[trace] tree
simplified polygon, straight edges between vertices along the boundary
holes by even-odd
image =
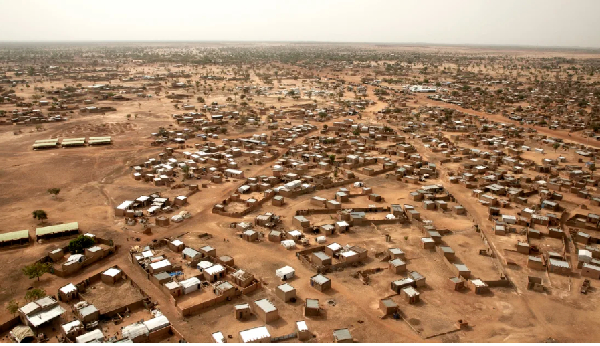
[[[46,273],[50,272],[51,268],[52,268],[50,264],[46,263],[37,262],[30,265],[26,266],[22,269],[23,273],[31,279],[37,278],[38,282],[41,276],[45,273]]]
[[[42,298],[46,296],[46,294],[45,290],[38,288],[34,288],[29,290],[28,290],[25,295],[25,299],[28,301],[34,301]]]
[[[48,217],[47,213],[43,210],[35,210],[32,212],[33,218],[40,220],[38,221],[40,221],[44,222]]]
[[[333,164],[334,160],[335,162],[336,156],[334,155],[329,155],[329,159],[332,164]]]
[[[561,145],[557,142],[556,141],[553,145],[553,147],[555,151],[556,153],[556,151],[560,146]]]
[[[60,193],[61,189],[59,188],[51,188],[46,191],[54,198]]]
[[[70,252],[74,254],[79,254],[83,253],[85,249],[90,247],[94,245],[95,244],[95,240],[89,236],[81,235],[75,239],[71,240],[68,246],[69,253]]]
[[[19,307],[17,302],[14,299],[10,301],[7,304],[6,308],[8,312],[12,315],[16,314],[18,310]]]

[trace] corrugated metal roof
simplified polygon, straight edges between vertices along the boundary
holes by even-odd
[[[160,329],[161,329],[170,325],[170,323],[166,316],[162,315],[157,317],[144,322],[143,322],[150,332]]]
[[[269,338],[270,338],[270,334],[267,329],[266,326],[260,326],[262,327],[258,327],[242,331],[240,331],[240,336],[242,340],[242,342],[246,343],[264,339]]]
[[[36,228],[36,236],[40,236],[49,234],[53,234],[68,231],[72,231],[77,230],[79,229],[78,222],[72,222],[70,223],[63,224],[57,225],[44,227],[40,228]]]
[[[101,342],[104,340],[104,336],[100,329],[96,329],[92,331],[77,337],[76,338],[76,342],[79,343],[96,343]]]
[[[123,327],[123,328],[121,333],[124,338],[134,339],[139,336],[144,335],[149,335],[149,331],[147,327],[142,323],[136,323]]]
[[[5,242],[22,239],[25,239],[29,237],[29,231],[27,230],[23,230],[19,231],[11,232],[0,234],[0,242]]]

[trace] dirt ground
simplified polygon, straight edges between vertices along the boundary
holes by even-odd
[[[527,268],[525,256],[512,252],[517,236],[499,237],[492,234],[486,208],[470,195],[470,191],[441,179],[430,179],[427,184],[442,183],[457,200],[448,207],[460,204],[468,210],[466,216],[427,210],[408,196],[421,185],[403,183],[385,175],[369,177],[355,170],[357,176],[383,198],[383,202],[372,202],[365,196],[351,198],[348,207],[365,207],[369,205],[411,204],[438,227],[452,232],[443,239],[478,278],[497,280],[501,259],[482,256],[477,252],[485,246],[473,225],[479,225],[499,251],[518,265],[505,267],[516,287],[494,288],[486,295],[477,295],[471,290],[456,292],[448,287],[448,278],[455,276],[438,255],[421,247],[422,232],[413,225],[389,225],[354,227],[351,232],[327,237],[329,242],[362,246],[369,251],[369,259],[362,265],[327,274],[332,281],[332,289],[321,293],[310,286],[310,277],[316,273],[298,260],[295,251],[267,241],[249,243],[235,236],[235,230],[228,227],[231,222],[252,221],[257,215],[272,212],[283,218],[282,229],[293,230],[292,220],[296,210],[310,208],[313,195],[333,199],[338,187],[288,199],[282,208],[267,204],[240,219],[212,214],[211,207],[236,191],[242,180],[212,184],[190,197],[185,208],[193,216],[184,222],[166,227],[155,227],[150,235],[143,234],[141,225],[127,226],[122,218],[114,216],[114,207],[124,200],[156,192],[174,195],[178,192],[132,179],[132,166],[158,155],[165,148],[151,146],[151,134],[161,127],[178,129],[170,114],[178,112],[165,97],[130,102],[100,101],[101,106],[114,106],[118,111],[95,115],[74,114],[68,121],[43,125],[43,130],[21,125],[0,126],[0,210],[0,233],[26,229],[33,235],[40,223],[31,217],[32,210],[43,209],[50,215],[45,225],[78,221],[82,231],[112,240],[121,247],[117,253],[66,279],[46,273],[39,281],[26,278],[20,268],[39,259],[58,246],[64,246],[70,239],[45,241],[25,247],[0,249],[0,279],[0,306],[15,298],[22,306],[27,288],[38,287],[53,295],[68,282],[77,283],[105,268],[117,265],[148,294],[188,342],[212,342],[211,333],[219,331],[237,341],[239,331],[266,324],[255,316],[238,322],[233,315],[233,305],[268,298],[276,305],[281,318],[268,325],[273,337],[295,332],[295,322],[305,319],[317,342],[331,342],[333,329],[349,328],[354,339],[361,342],[538,342],[551,338],[566,342],[598,341],[600,332],[593,324],[599,312],[600,293],[594,289],[585,297],[578,292],[582,278],[541,273],[551,288],[546,294],[526,290],[527,275],[540,275]],[[164,293],[150,282],[129,259],[129,248],[167,237],[178,237],[189,247],[214,246],[218,256],[228,255],[234,258],[236,265],[252,273],[262,282],[263,288],[187,318],[181,316]],[[397,246],[405,252],[408,271],[416,270],[427,278],[427,286],[421,290],[421,303],[409,305],[398,295],[392,298],[400,307],[402,319],[382,318],[378,300],[393,294],[389,283],[402,277],[387,270],[388,263],[373,255]],[[141,297],[125,283],[112,287],[97,283],[82,297],[103,312]],[[111,135],[114,145],[33,151],[30,147],[37,139]],[[298,301],[286,304],[274,294],[281,282],[274,272],[287,264],[295,269],[296,277],[287,282],[297,289]],[[600,147],[580,135],[537,128],[539,132],[569,141]],[[273,96],[255,96],[266,106],[287,107],[312,101],[286,99],[279,101]],[[577,162],[573,151],[556,153],[546,145],[546,156],[529,151],[522,156],[533,160],[568,155],[569,162]],[[318,299],[323,311],[320,317],[304,317],[302,313],[305,299]],[[271,173],[271,163],[242,167],[246,177]],[[371,275],[368,286],[353,276],[356,270],[387,268]],[[387,106],[380,102],[366,109],[362,121],[376,123],[376,112]],[[107,326],[105,334],[112,335],[124,325],[148,316],[136,312],[120,325]],[[565,193],[565,203],[577,213],[586,200]],[[461,108],[417,95],[415,107],[427,105]],[[440,159],[413,139],[409,139],[424,158],[436,163]],[[164,71],[166,66],[155,64],[141,67],[131,64],[130,71]],[[512,122],[501,115],[462,110],[507,124]],[[529,51],[495,51],[495,54],[537,55],[545,56],[553,53]],[[230,91],[213,93],[206,101],[225,103]],[[546,249],[558,249],[563,245],[546,239],[532,243]],[[329,215],[306,216],[315,225],[333,222]],[[253,134],[255,130],[236,132],[232,130],[220,138],[234,138]],[[43,81],[35,85],[60,87],[73,81]],[[457,331],[455,325],[459,319],[469,322],[469,328]],[[55,199],[46,192],[53,187],[62,189]],[[227,68],[220,65],[207,65],[201,72]],[[293,79],[284,79],[274,84],[297,83],[303,83]],[[440,166],[441,177],[455,166]],[[27,89],[17,94],[30,98],[34,91]],[[331,99],[319,98],[318,105],[330,105]],[[227,207],[232,212],[244,207],[238,203]],[[377,101],[370,85],[367,99]],[[191,295],[180,302],[184,305],[197,298]],[[0,315],[0,323],[11,318],[7,312]],[[324,77],[333,76],[324,69],[316,72]],[[203,141],[195,138],[185,144],[190,146]],[[588,206],[588,212],[600,212],[600,208]],[[212,235],[211,239],[197,237],[205,232]],[[270,133],[264,125],[256,133]],[[15,106],[1,105],[0,109],[11,110]],[[303,124],[301,119],[293,119],[292,125]],[[438,50],[438,47],[420,47],[425,50]],[[200,107],[200,103],[190,99],[190,104]],[[317,125],[332,124],[337,118]],[[227,86],[232,88],[238,83],[226,82]],[[202,292],[202,300],[212,292]],[[385,235],[391,236],[391,242],[386,242]],[[178,342],[173,337],[164,342]],[[486,48],[477,54],[490,53]],[[259,83],[254,72],[251,79]]]

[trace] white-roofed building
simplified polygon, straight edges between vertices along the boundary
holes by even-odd
[[[247,343],[254,342],[252,343],[265,342],[271,342],[271,336],[265,325],[260,327],[258,327],[241,331],[240,332],[240,341],[243,343]]]

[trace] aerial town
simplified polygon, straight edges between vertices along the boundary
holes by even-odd
[[[0,342],[176,342],[227,343],[270,342],[587,342],[600,340],[600,330],[594,327],[600,305],[600,173],[596,173],[595,158],[600,152],[600,50],[564,49],[297,43],[266,44],[254,43],[34,44],[0,44],[0,204],[3,211],[0,215]]]

